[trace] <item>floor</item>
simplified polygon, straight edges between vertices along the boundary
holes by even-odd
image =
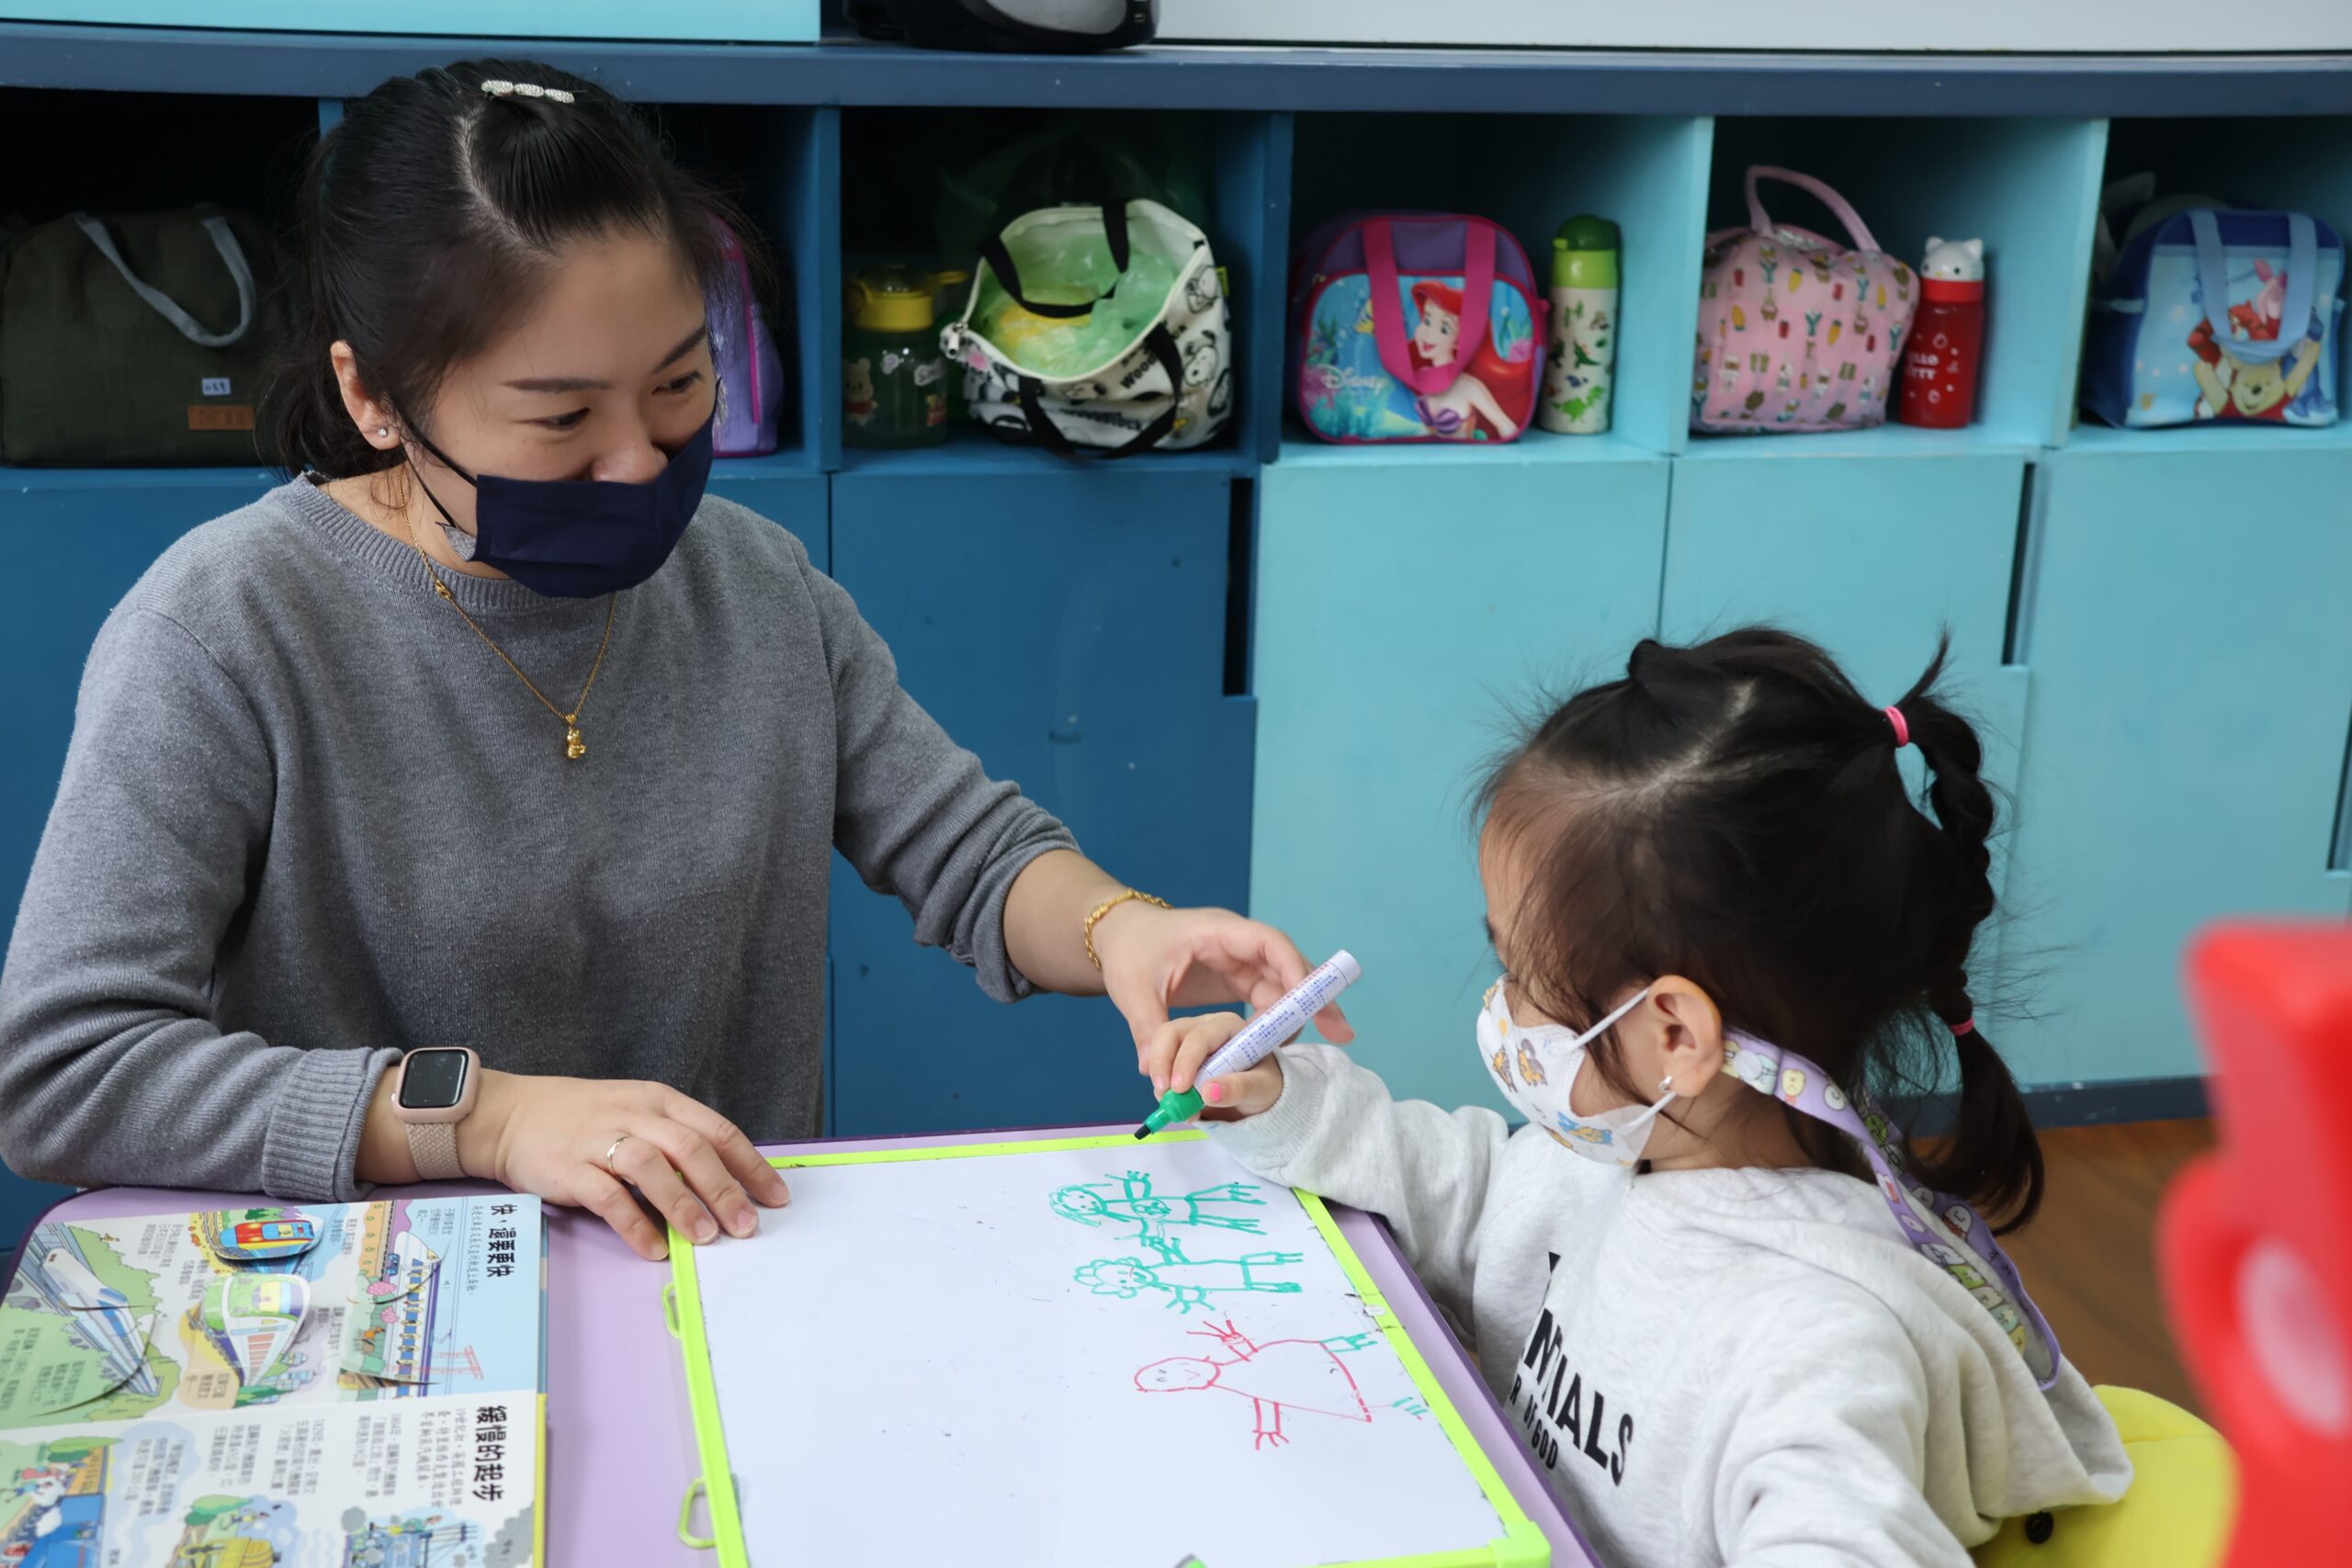
[[[2034,1224],[2004,1241],[2071,1359],[2093,1383],[2117,1383],[2145,1390],[2192,1409],[2200,1408],[2166,1332],[2154,1262],[2154,1224],[2161,1195],[2180,1166],[2212,1145],[2211,1123],[2202,1120],[2051,1129],[2041,1134],[2049,1176],[2047,1197]]]

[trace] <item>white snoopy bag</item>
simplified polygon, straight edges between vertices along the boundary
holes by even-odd
[[[1230,417],[1234,391],[1227,303],[1208,240],[1200,229],[1157,201],[1136,199],[1092,206],[1058,206],[1027,212],[985,243],[965,312],[942,331],[943,351],[966,370],[966,400],[974,417],[1002,440],[1042,446],[1061,457],[1104,458],[1201,446],[1218,434]],[[1169,265],[1175,275],[1158,301],[1117,300],[1136,329],[1080,373],[1046,378],[1026,369],[980,328],[984,299],[996,289],[1024,311],[1048,321],[1087,319],[1105,301],[1136,285],[1130,268],[1147,254]],[[1106,247],[1116,276],[1112,286],[1077,303],[1036,297],[1072,291],[1053,287],[1040,262],[1091,243]]]

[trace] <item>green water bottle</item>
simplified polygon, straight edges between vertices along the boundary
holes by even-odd
[[[1551,356],[1537,417],[1543,428],[1558,433],[1587,434],[1608,431],[1619,312],[1619,231],[1613,221],[1581,214],[1564,223],[1554,238],[1549,296],[1551,306]]]
[[[962,273],[928,273],[896,265],[867,268],[853,275],[847,286],[847,320],[842,343],[844,443],[854,447],[904,448],[935,446],[949,439],[949,367],[940,347],[933,301],[939,288],[969,279]]]

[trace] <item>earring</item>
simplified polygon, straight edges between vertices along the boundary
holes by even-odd
[[[379,440],[388,438],[390,434],[389,427],[380,425],[376,433]]]

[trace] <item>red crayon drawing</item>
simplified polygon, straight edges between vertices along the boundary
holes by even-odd
[[[1289,1441],[1282,1427],[1284,1411],[1316,1414],[1345,1421],[1369,1423],[1374,1417],[1340,1353],[1370,1347],[1377,1337],[1366,1334],[1325,1340],[1289,1338],[1257,1344],[1228,1322],[1193,1334],[1213,1338],[1234,1355],[1229,1360],[1212,1356],[1170,1358],[1148,1365],[1136,1375],[1136,1388],[1148,1393],[1221,1389],[1251,1400],[1255,1423],[1255,1447],[1261,1449]]]

